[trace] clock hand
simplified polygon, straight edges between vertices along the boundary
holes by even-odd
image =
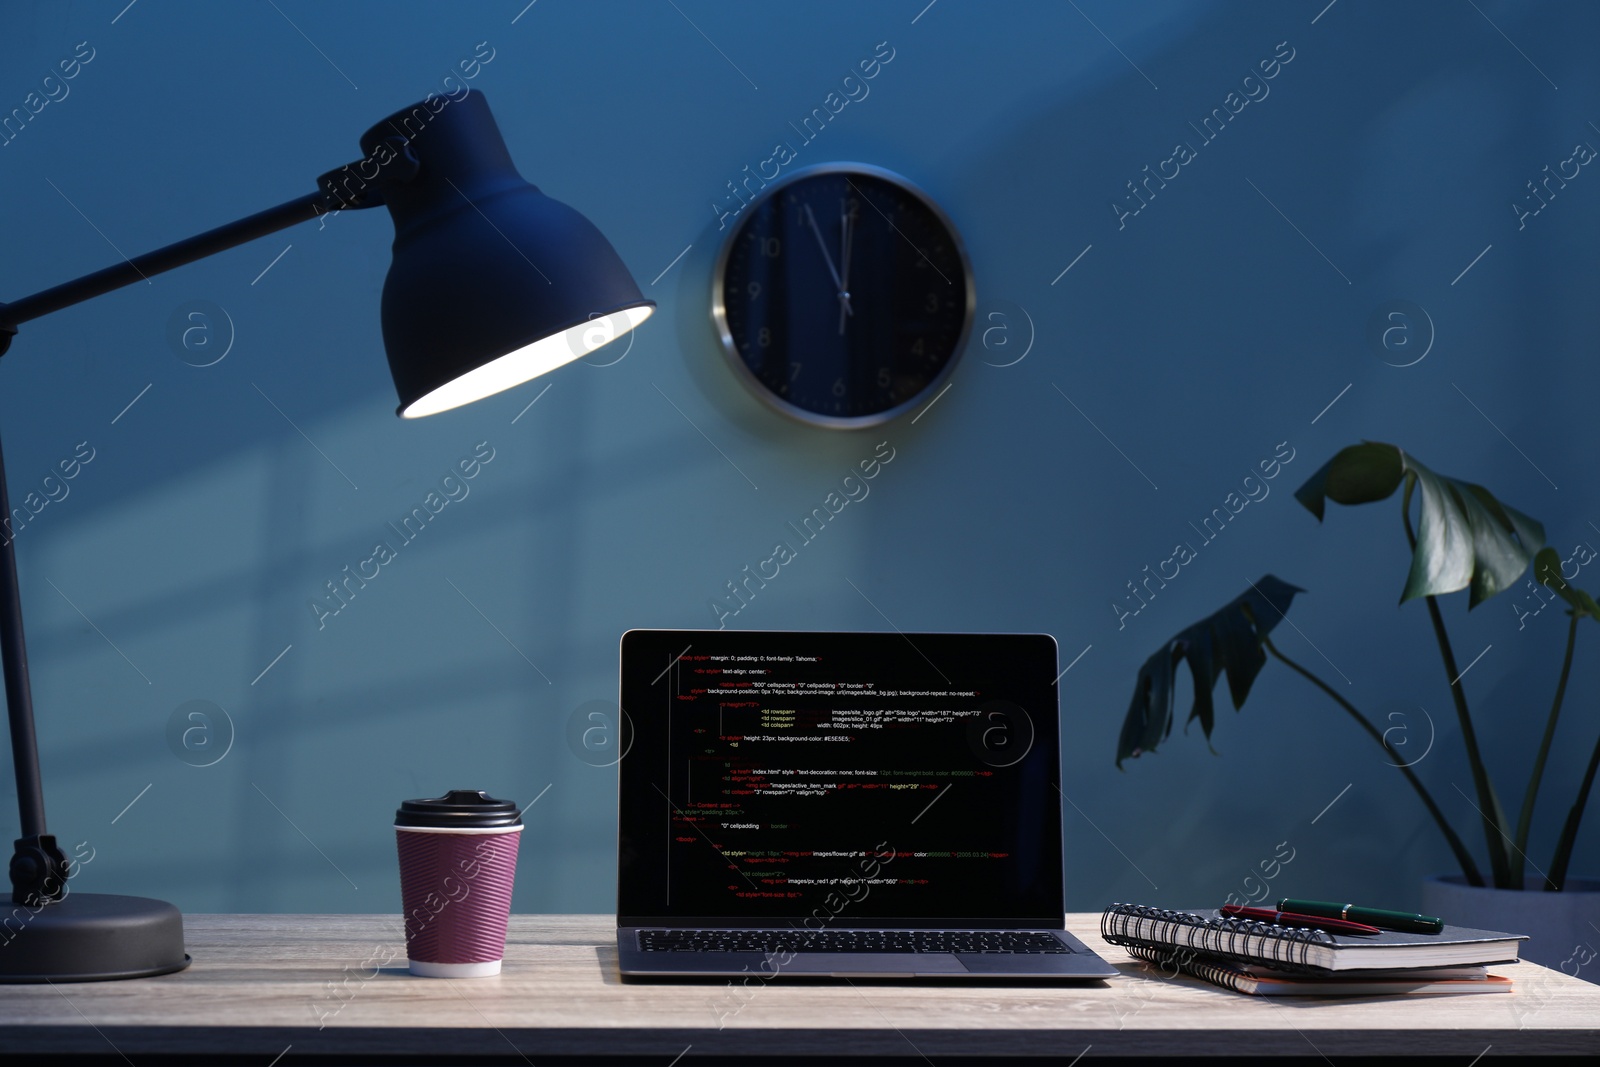
[[[853,217],[841,211],[843,273],[841,278],[839,295],[840,305],[839,334],[844,336],[847,315],[853,316],[853,310],[850,299],[849,282],[853,243]]]
[[[817,224],[810,205],[806,203],[805,211],[810,227],[815,235],[826,262],[829,272],[841,294],[844,292],[844,287],[840,279],[840,275],[834,264],[823,237]]]

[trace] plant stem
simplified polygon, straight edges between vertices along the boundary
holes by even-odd
[[[1495,886],[1502,888],[1520,888],[1520,884],[1513,881],[1509,858],[1506,853],[1503,810],[1489,780],[1475,734],[1452,648],[1435,597],[1429,596],[1426,600],[1447,675],[1453,678],[1450,687],[1462,729],[1464,745],[1478,796]]]
[[[1359,710],[1316,675],[1278,650],[1269,637],[1261,636],[1262,647],[1319,688],[1343,708],[1397,761],[1395,765],[1400,769],[1417,793],[1445,837],[1469,883],[1476,886],[1485,885],[1484,880],[1469,852],[1425,787],[1394,747]]]
[[[1524,861],[1536,798],[1561,709],[1573,659],[1579,615],[1576,610],[1572,611],[1564,658],[1555,694],[1540,747],[1532,770],[1529,784],[1521,808],[1513,847],[1520,858],[1517,864],[1519,877],[1524,873],[1521,868]]]
[[[1563,889],[1567,869],[1576,839],[1579,825],[1600,763],[1600,738],[1598,738],[1575,802],[1564,825],[1544,888],[1549,891],[1559,891]]]
[[[1478,799],[1494,883],[1499,888],[1522,888],[1521,880],[1513,881],[1509,858],[1506,851],[1505,817],[1491,783],[1480,752],[1453,651],[1436,598],[1430,595],[1425,599],[1446,672],[1462,732],[1464,744]],[[1416,540],[1408,509],[1415,481],[1408,479],[1402,505],[1402,516],[1409,545],[1415,554]]]

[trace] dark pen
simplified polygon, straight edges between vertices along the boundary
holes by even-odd
[[[1336,933],[1371,935],[1381,933],[1380,928],[1374,925],[1314,915],[1239,905],[1225,905],[1218,910],[1225,916],[1256,920],[1292,927],[1310,927]]]
[[[1411,913],[1359,907],[1354,905],[1284,898],[1278,901],[1278,909],[1305,914],[1366,923],[1384,929],[1418,933],[1440,933],[1444,924],[1440,918]]]

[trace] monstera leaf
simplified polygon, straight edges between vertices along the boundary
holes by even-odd
[[[1172,729],[1176,670],[1180,660],[1188,660],[1193,681],[1194,701],[1188,721],[1198,719],[1208,741],[1214,725],[1213,687],[1221,674],[1226,673],[1235,711],[1242,707],[1255,678],[1267,660],[1259,642],[1286,614],[1295,593],[1304,591],[1268,574],[1228,605],[1177,634],[1146,661],[1139,674],[1118,743],[1117,765],[1146,751],[1153,751]]]
[[[1399,602],[1470,588],[1469,608],[1515,584],[1546,540],[1541,523],[1500,502],[1485,488],[1435,473],[1395,446],[1371,441],[1342,449],[1295,492],[1296,498],[1321,521],[1324,515],[1324,499],[1349,506],[1385,499],[1404,483],[1404,506],[1408,508],[1412,492],[1420,492],[1421,508],[1411,568]]]
[[[1555,549],[1546,547],[1539,551],[1534,560],[1534,576],[1540,583],[1552,589],[1578,613],[1588,615],[1600,622],[1600,605],[1591,594],[1570,585],[1561,574],[1561,560]]]

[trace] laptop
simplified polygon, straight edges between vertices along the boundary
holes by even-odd
[[[620,651],[620,699],[625,750],[619,764],[618,955],[623,976],[1103,979],[1119,973],[1064,929],[1056,644],[1045,634],[929,634],[640,629],[622,635]]]

